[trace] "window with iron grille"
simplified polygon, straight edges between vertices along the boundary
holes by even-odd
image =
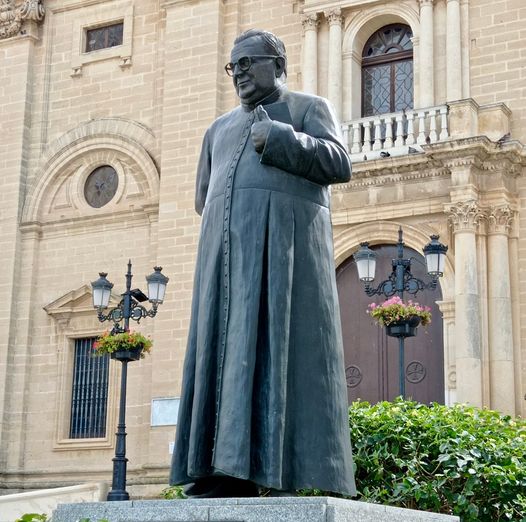
[[[108,394],[109,358],[107,354],[101,357],[93,356],[93,345],[95,338],[75,339],[75,347],[72,391],[71,412],[69,438],[73,439],[80,438],[100,438],[106,436],[106,425]]]
[[[123,44],[123,22],[113,24],[86,30],[86,41],[85,52],[91,52],[107,48],[118,46]]]
[[[401,24],[393,24],[382,28],[371,36],[364,47],[362,57],[362,116],[366,117],[381,114],[397,112],[413,108],[413,48],[411,27]]]

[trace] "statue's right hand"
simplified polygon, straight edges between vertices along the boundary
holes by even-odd
[[[253,142],[256,152],[260,154],[263,152],[266,142],[267,137],[270,131],[272,124],[272,120],[271,120],[263,106],[259,105],[261,106],[256,107],[255,112],[259,120],[253,123],[251,129],[251,138]]]

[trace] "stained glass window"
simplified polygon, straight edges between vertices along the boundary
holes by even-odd
[[[363,117],[400,111],[413,108],[413,58],[412,33],[410,27],[402,24],[394,24],[382,28],[372,35],[365,45],[362,56],[362,113]]]
[[[123,41],[123,22],[86,30],[86,45],[85,52],[90,52],[112,47],[122,45]]]

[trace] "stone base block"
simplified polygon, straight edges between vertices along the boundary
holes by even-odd
[[[103,519],[109,522],[231,522],[388,522],[450,522],[459,521],[458,517],[391,507],[368,503],[327,497],[279,497],[281,498],[211,499],[109,502],[60,505],[53,513],[53,522],[76,522],[84,518],[89,518],[91,522],[97,522]]]

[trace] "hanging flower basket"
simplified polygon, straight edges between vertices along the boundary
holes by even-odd
[[[399,296],[393,296],[380,305],[373,303],[370,304],[367,311],[380,325],[385,326],[387,335],[394,337],[410,337],[416,335],[416,328],[420,325],[425,326],[431,323],[431,315],[430,308],[419,304],[410,300],[405,304]]]
[[[115,334],[109,332],[105,332],[97,339],[93,346],[94,354],[100,356],[109,353],[111,358],[122,361],[132,361],[144,358],[146,353],[150,353],[152,345],[151,339],[138,332],[127,332]]]
[[[388,336],[395,337],[411,337],[416,335],[417,328],[421,321],[420,317],[415,315],[410,317],[407,319],[391,323],[388,325],[386,325],[386,332]]]

